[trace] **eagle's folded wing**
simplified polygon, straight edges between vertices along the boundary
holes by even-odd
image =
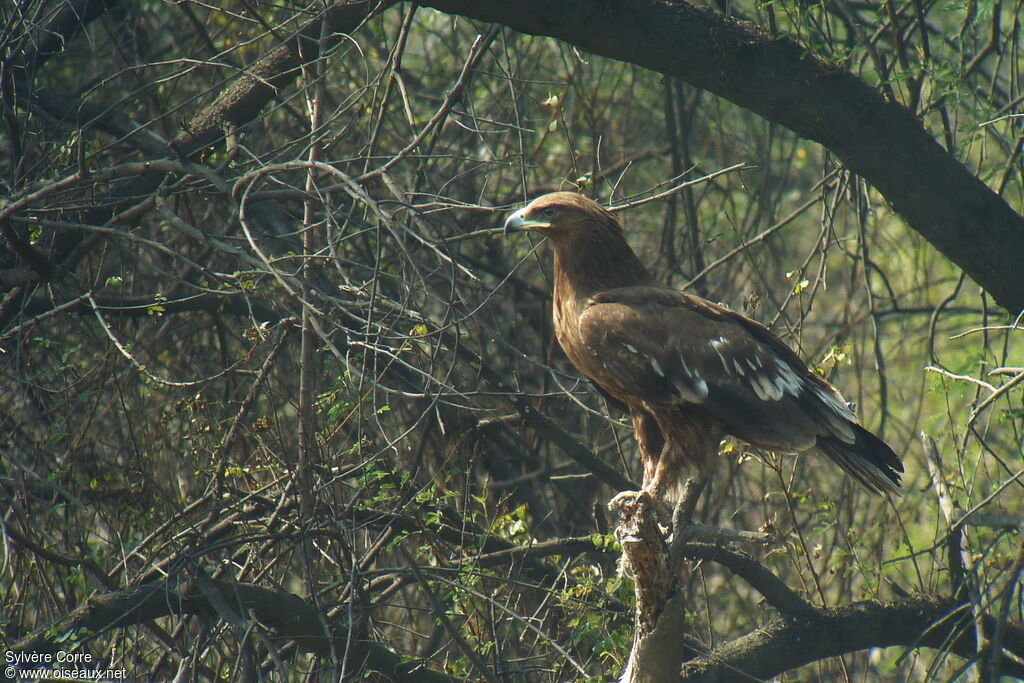
[[[724,308],[668,288],[634,287],[605,291],[590,298],[579,318],[580,339],[591,354],[592,372],[587,372],[612,395],[629,395],[657,405],[669,403],[697,405],[724,424],[728,432],[756,445],[799,450],[812,447],[821,436],[852,444],[857,438],[856,417],[834,388],[808,370],[799,358],[766,328]]]

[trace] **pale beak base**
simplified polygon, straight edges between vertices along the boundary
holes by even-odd
[[[524,207],[511,214],[504,223],[504,232],[506,236],[511,232],[550,227],[550,222],[528,217],[528,207]]]

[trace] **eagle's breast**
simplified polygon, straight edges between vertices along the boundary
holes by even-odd
[[[636,403],[635,397],[624,387],[617,380],[605,365],[599,353],[586,345],[580,330],[580,317],[586,307],[589,296],[575,296],[571,292],[559,297],[557,292],[553,304],[553,319],[556,337],[563,351],[573,365],[591,380],[597,383],[601,389],[616,399],[630,405]]]

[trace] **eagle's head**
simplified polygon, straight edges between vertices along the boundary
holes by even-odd
[[[556,290],[570,289],[581,296],[601,288],[648,284],[654,281],[627,243],[621,227],[611,214],[594,201],[573,192],[557,192],[541,196],[508,217],[505,226],[506,232],[525,230],[537,231],[550,239],[554,249],[554,271]]]
[[[570,192],[556,192],[541,196],[509,216],[505,223],[505,231],[536,230],[552,240],[556,247],[606,241],[611,238],[622,239],[622,229],[613,216],[597,203],[579,194]]]

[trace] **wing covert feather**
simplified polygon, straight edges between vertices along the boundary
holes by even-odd
[[[589,299],[578,321],[581,338],[598,370],[594,379],[620,400],[686,404],[699,406],[725,424],[729,432],[756,445],[801,449],[812,446],[819,436],[831,436],[851,444],[855,438],[855,416],[833,387],[807,369],[798,356],[765,327],[725,308],[668,288],[635,287],[600,292]]]

